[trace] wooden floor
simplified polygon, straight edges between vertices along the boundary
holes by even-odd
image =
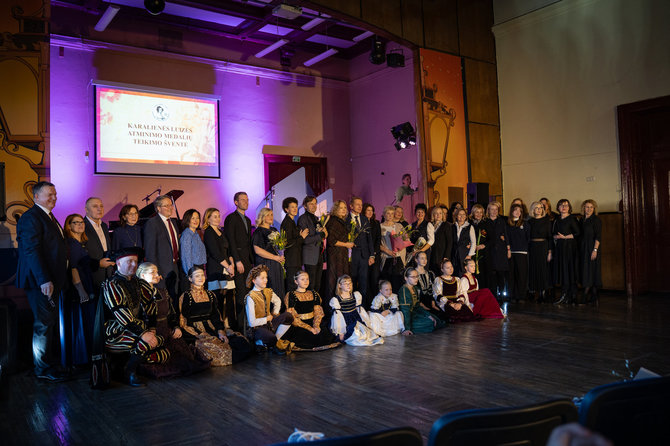
[[[510,304],[508,321],[491,320],[450,326],[433,334],[387,338],[385,345],[372,347],[343,347],[332,351],[294,354],[288,357],[258,356],[232,367],[212,369],[195,376],[167,381],[153,381],[145,388],[135,389],[117,383],[106,391],[90,391],[86,376],[61,384],[41,383],[26,373],[11,376],[0,401],[0,445],[109,444],[138,445],[259,445],[284,441],[295,428],[323,432],[328,436],[348,435],[403,425],[414,426],[427,438],[432,423],[443,413],[463,409],[527,404],[560,397],[581,396],[594,386],[621,380],[614,374],[627,375],[625,360],[635,372],[641,365],[661,374],[670,374],[670,297],[641,297],[630,302],[622,295],[603,295],[600,307],[554,307],[550,305]]]

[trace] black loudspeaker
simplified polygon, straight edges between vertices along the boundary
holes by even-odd
[[[0,162],[0,221],[6,221],[6,192],[5,171],[5,163]]]
[[[478,203],[482,205],[486,209],[489,202],[489,183],[468,183],[467,188],[467,206],[469,210],[472,209],[473,205]]]

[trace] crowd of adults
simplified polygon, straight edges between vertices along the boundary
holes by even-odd
[[[334,201],[330,214],[316,217],[317,201],[312,195],[302,199],[303,215],[296,197],[286,198],[282,205],[285,216],[279,228],[274,228],[274,210],[262,208],[253,222],[247,215],[249,200],[247,194],[239,191],[233,198],[235,210],[223,218],[219,209],[187,210],[180,222],[173,218],[174,205],[170,196],[159,196],[154,203],[156,214],[140,227],[138,206],[127,204],[119,212],[120,225],[112,234],[103,219],[103,200],[93,196],[85,202],[85,215],[69,214],[62,227],[52,214],[57,198],[55,185],[41,181],[33,187],[35,205],[22,215],[17,227],[18,253],[17,285],[25,290],[34,315],[33,350],[36,377],[55,382],[65,378],[62,367],[90,365],[96,331],[104,330],[104,348],[111,355],[123,355],[122,378],[132,386],[144,385],[137,372],[158,377],[188,374],[210,366],[224,366],[244,359],[255,351],[267,350],[277,354],[331,349],[341,345],[382,345],[384,336],[430,332],[448,323],[506,317],[500,306],[508,300],[530,300],[560,304],[595,302],[600,285],[600,251],[601,225],[594,200],[583,202],[581,219],[573,216],[570,201],[561,199],[554,214],[546,197],[531,204],[529,212],[521,199],[514,199],[505,218],[500,202],[472,206],[468,213],[460,204],[415,207],[415,221],[410,225],[404,218],[402,207],[385,206],[381,222],[377,220],[374,206],[357,198]],[[554,301],[554,286],[560,286],[561,296]],[[584,290],[581,300],[577,295],[578,282]]]

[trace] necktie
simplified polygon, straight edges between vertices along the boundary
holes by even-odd
[[[49,216],[52,222],[58,229],[62,237],[63,235],[63,233],[61,228],[59,224],[52,213],[50,211]]]
[[[356,214],[355,219],[357,228],[360,228],[361,226],[359,218],[358,214],[357,216]]]
[[[173,256],[173,260],[175,263],[178,259],[179,255],[178,245],[174,229],[172,224],[170,220],[168,218],[167,222],[169,229],[172,245]]]

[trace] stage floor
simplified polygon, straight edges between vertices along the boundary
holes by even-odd
[[[493,320],[452,325],[433,334],[387,338],[385,345],[370,347],[344,347],[319,353],[298,353],[285,357],[261,355],[231,367],[212,369],[191,377],[165,381],[153,381],[140,390],[116,383],[106,391],[90,391],[86,376],[61,384],[41,383],[27,373],[11,376],[0,401],[0,441],[3,445],[110,444],[137,445],[258,445],[285,441],[294,428],[323,432],[328,436],[350,435],[397,426],[415,426],[427,439],[432,423],[443,413],[465,409],[528,404],[556,398],[581,396],[594,386],[621,380],[627,374],[626,359],[635,372],[641,365],[660,374],[670,374],[670,297],[639,297],[630,303],[622,294],[603,294],[599,307],[554,307],[548,304],[510,304],[508,321]]]

